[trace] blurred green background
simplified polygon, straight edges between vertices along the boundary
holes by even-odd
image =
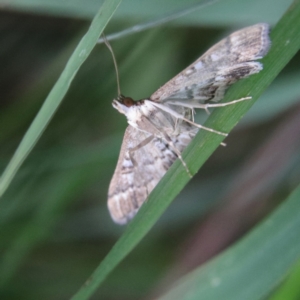
[[[117,96],[116,77],[111,55],[103,44],[97,46],[79,71],[57,113],[0,201],[0,299],[67,299],[78,289],[112,247],[125,228],[112,223],[106,205],[107,189],[115,167],[126,124],[126,119],[111,107],[111,100]],[[179,196],[144,240],[110,276],[93,299],[151,299],[177,278],[215,255],[238,239],[281,202],[299,184],[300,172],[299,138],[300,118],[299,53],[294,58],[226,140],[227,146],[219,148]],[[57,1],[21,0],[10,3],[0,0],[0,60],[1,64],[0,131],[0,165],[3,170],[55,82],[100,5],[102,1],[79,1],[67,2]],[[280,0],[240,1],[224,0],[187,15],[160,27],[121,38],[111,43],[118,62],[122,93],[137,99],[146,97],[188,65],[212,45],[234,30],[259,22],[266,22],[275,25],[292,1]],[[184,9],[198,1],[135,1],[123,1],[106,29],[107,34]],[[202,112],[198,112],[197,117],[201,121]]]

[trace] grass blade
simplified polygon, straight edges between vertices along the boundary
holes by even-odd
[[[96,44],[99,37],[121,1],[122,0],[115,0],[111,1],[107,0],[103,4],[93,20],[89,29],[80,42],[74,51],[61,75],[46,99],[39,112],[24,136],[19,146],[0,179],[0,197],[1,197],[13,179],[18,170],[37,142],[53,116],[63,99],[73,79],[80,67],[86,59]]]
[[[220,256],[203,267],[199,267],[194,271],[187,275],[177,283],[175,287],[164,296],[158,299],[163,300],[175,299],[188,300],[204,299],[211,300],[221,299],[240,300],[249,299],[253,300],[264,299],[270,292],[280,281],[289,268],[299,259],[300,247],[300,241],[298,237],[298,229],[300,225],[300,187],[298,187],[276,211],[261,224],[252,231],[247,237]],[[284,257],[281,253],[285,253]]]
[[[279,288],[268,300],[280,300],[284,299],[295,300],[299,299],[300,295],[299,283],[300,273],[300,260],[298,260],[287,279]]]

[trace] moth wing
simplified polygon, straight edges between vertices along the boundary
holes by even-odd
[[[150,193],[164,175],[169,168],[177,158],[177,155],[171,150],[166,142],[158,138],[154,137],[147,143],[142,143],[152,136],[145,132],[139,130],[129,125],[126,129],[119,157],[116,168],[109,187],[108,196],[108,206],[112,219],[117,223],[124,224],[134,217],[140,207],[145,201]],[[193,130],[189,132],[184,132],[172,138],[172,142],[177,149],[182,152],[197,132],[197,130]]]
[[[149,149],[149,144],[132,152],[129,151],[136,147],[151,135],[141,131],[131,126],[128,126],[125,133],[117,165],[109,187],[108,198],[108,207],[113,220],[117,223],[124,224],[135,215],[137,211],[147,197],[148,190],[152,190],[164,173],[164,172],[159,165],[157,170],[154,169],[155,161]]]
[[[208,51],[192,64],[168,82],[154,93],[150,98],[154,102],[166,102],[170,99],[193,100],[201,102],[212,101],[218,101],[222,99],[227,87],[238,80],[259,72],[262,68],[261,63],[255,61],[261,58],[268,52],[271,43],[268,35],[269,31],[269,25],[264,23],[261,23],[242,29],[233,33],[212,47]]]

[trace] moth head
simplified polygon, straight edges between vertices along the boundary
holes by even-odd
[[[121,113],[126,115],[128,111],[131,106],[135,105],[135,101],[132,98],[123,96],[124,95],[119,95],[117,99],[114,99],[112,103],[113,107],[119,111]]]

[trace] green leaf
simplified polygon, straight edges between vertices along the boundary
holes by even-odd
[[[122,0],[116,0],[110,1],[106,0],[103,4],[93,20],[89,29],[80,42],[74,51],[61,75],[49,94],[39,112],[24,136],[19,146],[0,179],[0,197],[1,197],[9,185],[18,170],[37,142],[59,106],[68,90],[72,81],[78,70],[90,53],[96,44],[99,37],[121,1]]]
[[[284,299],[293,300],[298,300],[300,296],[299,280],[300,276],[300,261],[299,259],[295,266],[292,270],[291,274],[289,275],[287,279],[270,298],[267,299],[271,300],[280,300]]]
[[[298,231],[300,224],[300,185],[278,209],[261,224],[257,227],[241,241],[224,253],[204,266],[198,268],[177,282],[175,286],[164,296],[158,299],[163,300],[195,300],[199,299],[214,300],[220,299],[229,300],[248,300],[264,299],[278,283],[290,268],[300,257],[300,240],[298,236]]]
[[[300,1],[296,0],[271,33],[272,47],[267,57],[263,59],[264,69],[262,72],[238,83],[227,92],[224,102],[235,99],[251,95],[253,100],[218,109],[213,112],[205,124],[205,126],[218,130],[228,132],[234,127],[246,112],[253,104],[300,48]],[[158,185],[153,191],[134,219],[128,226],[125,232],[77,294],[72,298],[78,300],[86,299],[92,294],[114,268],[121,262],[149,231],[168,206],[183,188],[190,179],[181,163],[176,161]],[[192,173],[196,173],[207,159],[220,144],[224,137],[202,130],[197,135],[183,154],[184,159]]]

